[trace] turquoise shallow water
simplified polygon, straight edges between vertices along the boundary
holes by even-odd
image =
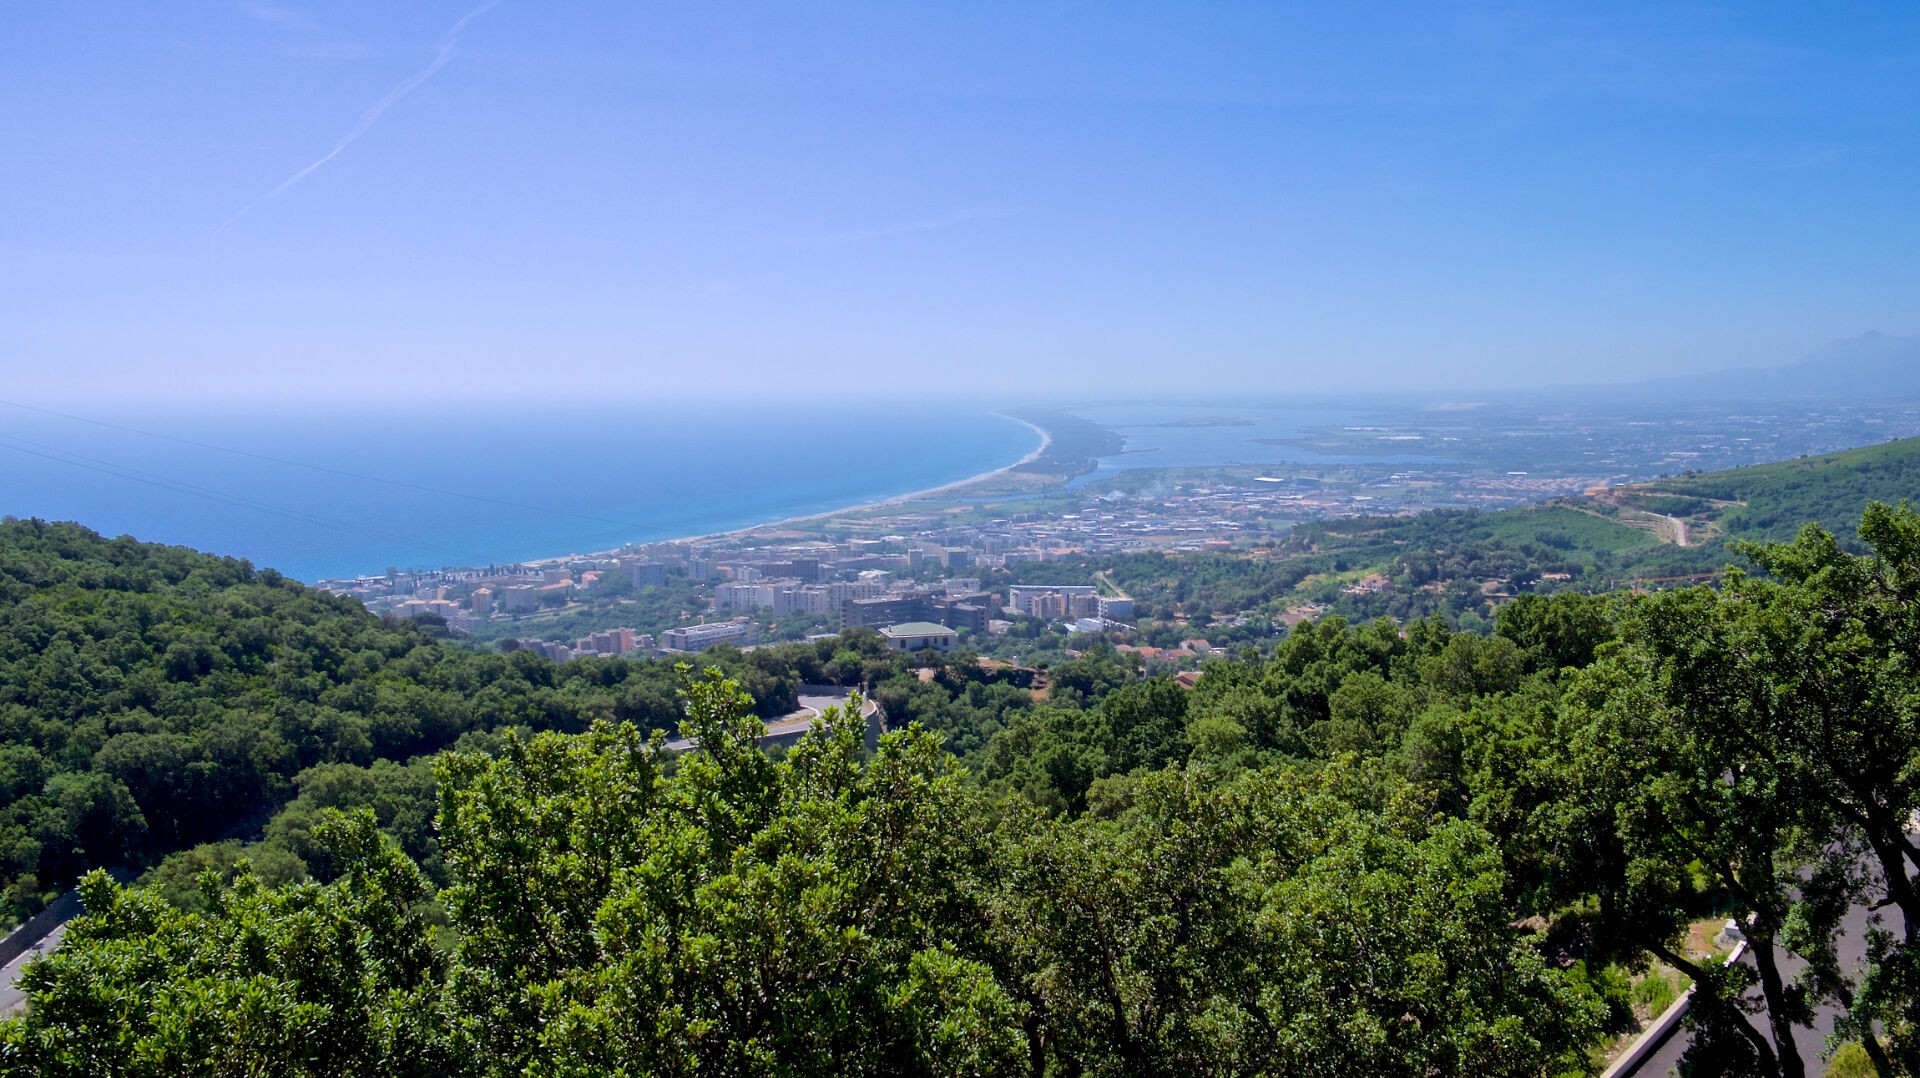
[[[241,556],[304,580],[408,568],[507,562],[742,527],[925,489],[1012,463],[1038,444],[1032,429],[976,405],[947,408],[800,404],[789,407],[589,408],[565,414],[515,414],[506,408],[426,409],[178,414],[86,413],[91,422],[0,405],[0,515],[76,520],[99,531]]]

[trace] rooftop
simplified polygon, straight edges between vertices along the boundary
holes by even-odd
[[[881,630],[882,635],[893,638],[947,635],[952,636],[957,635],[956,631],[944,625],[928,622],[910,622],[889,626]]]

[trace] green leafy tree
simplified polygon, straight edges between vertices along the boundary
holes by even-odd
[[[509,738],[499,759],[456,755],[442,765],[441,841],[453,881],[444,898],[461,941],[451,990],[491,1071],[578,1075],[611,1073],[970,1073],[1003,1071],[1024,1052],[1016,1004],[976,956],[980,878],[989,857],[984,815],[935,739],[914,731],[888,735],[872,760],[862,760],[863,721],[836,708],[778,764],[753,745],[761,728],[738,689],[715,672],[688,685],[685,732],[702,746],[667,779],[660,739],[644,740],[631,728],[602,724],[583,737]]]
[[[193,913],[170,906],[155,892],[123,888],[97,870],[81,884],[86,913],[71,924],[61,949],[29,965],[21,981],[31,1003],[24,1017],[0,1027],[0,1071],[43,1076],[313,1075],[431,1075],[459,1073],[438,995],[442,963],[415,908],[427,891],[419,872],[376,828],[370,812],[328,820],[321,835],[349,871],[333,884],[268,888],[241,861],[224,880],[210,872],[202,875],[205,909]]]
[[[1920,668],[1920,513],[1873,503],[1864,512],[1858,534],[1870,552],[1850,554],[1828,532],[1809,524],[1791,544],[1746,544],[1739,549],[1771,575],[1770,579],[1731,572],[1722,590],[1691,589],[1648,600],[1631,623],[1630,638],[1653,659],[1651,684],[1691,758],[1701,819],[1745,845],[1718,874],[1751,908],[1757,959],[1783,1073],[1799,1072],[1786,1035],[1805,1009],[1795,996],[1814,990],[1837,999],[1849,1012],[1848,1029],[1881,1066],[1920,1067],[1920,1041],[1914,1038],[1920,995],[1912,988],[1920,941],[1920,896],[1911,877],[1920,849],[1908,832],[1920,801],[1920,706],[1916,706],[1915,671]],[[1882,903],[1898,913],[1894,931],[1873,940],[1870,967],[1859,992],[1829,959],[1836,919],[1852,900]],[[1838,896],[1792,904],[1797,876],[1754,890],[1740,881],[1767,870],[1763,856],[1786,852],[1800,865],[1853,857],[1856,850],[1877,870],[1860,874],[1829,868],[1827,878],[1846,885]],[[1791,939],[1813,959],[1814,974],[1798,985],[1785,984],[1772,964],[1769,944],[1791,928]],[[1874,1029],[1877,1020],[1892,1040],[1884,1047]]]
[[[1597,1002],[1546,964],[1511,923],[1498,855],[1484,832],[1464,821],[1435,820],[1412,787],[1370,788],[1370,777],[1350,760],[1315,778],[1284,770],[1249,773],[1223,786],[1175,768],[1138,779],[1116,817],[1039,822],[1013,839],[1014,868],[996,916],[996,934],[1044,1021],[1047,1050],[1067,1072],[1093,1074],[1281,1073],[1342,1075],[1531,1074],[1570,1063],[1599,1020]]]

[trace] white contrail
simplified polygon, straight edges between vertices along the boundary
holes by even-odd
[[[400,83],[364,113],[357,124],[338,140],[328,152],[291,175],[257,201],[264,201],[278,196],[338,155],[369,130],[386,110],[428,79],[449,61],[457,50],[450,42],[442,46],[433,60],[427,67]]]
[[[444,37],[442,41],[449,41],[463,31],[469,22],[498,4],[501,0],[489,0],[464,16],[453,25]]]
[[[502,0],[488,0],[458,20],[440,39],[435,56],[426,67],[401,82],[365,111],[357,123],[325,154],[288,177],[270,191],[256,199],[245,208],[250,209],[283,193],[337,156],[374,126],[386,111],[433,76],[457,54],[457,38],[472,20],[497,5]]]

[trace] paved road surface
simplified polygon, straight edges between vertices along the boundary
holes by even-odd
[[[7,1014],[25,1006],[26,998],[16,985],[25,964],[43,954],[57,948],[68,926],[64,923],[55,927],[38,943],[0,970],[0,1014]]]
[[[1677,516],[1669,516],[1665,518],[1672,524],[1675,535],[1676,546],[1685,547],[1689,545],[1689,537],[1686,520]]]
[[[1825,1063],[1819,1058],[1838,1009],[1829,1003],[1817,1009],[1813,1027],[1796,1027],[1795,1042],[1808,1074],[1817,1075],[1825,1073]],[[1881,916],[1857,905],[1843,919],[1837,950],[1842,970],[1857,969],[1864,959],[1866,929]],[[1691,1043],[1692,1034],[1681,1026],[1636,1069],[1628,1074],[1634,1078],[1663,1078],[1674,1073],[1684,1052]],[[1806,964],[1780,948],[1775,948],[1782,979],[1790,982]],[[1763,1006],[1759,1013],[1748,1016],[1749,1023],[1771,1042],[1770,1028]],[[1751,1000],[1763,999],[1762,989],[1756,984],[1746,996]],[[1752,968],[1752,957],[1742,958],[1742,964]]]
[[[798,697],[799,709],[786,715],[766,721],[766,736],[774,737],[801,733],[810,728],[821,713],[828,707],[844,705],[847,701],[847,693],[838,696],[816,695],[802,695]],[[690,751],[694,746],[688,739],[674,738],[665,743],[668,749],[679,752]]]

